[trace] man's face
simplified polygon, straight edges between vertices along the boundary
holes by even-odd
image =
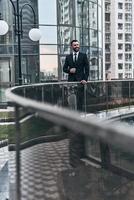
[[[80,48],[79,42],[73,42],[71,48],[72,46],[73,51],[78,52]]]

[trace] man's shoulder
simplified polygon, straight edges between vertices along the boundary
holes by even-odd
[[[87,55],[87,54],[83,52],[79,52],[79,54],[83,55]]]
[[[72,52],[71,54],[66,55],[66,58],[70,58],[72,56]]]
[[[87,54],[82,52],[79,52],[80,56],[83,57],[87,57]]]

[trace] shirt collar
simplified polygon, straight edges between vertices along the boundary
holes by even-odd
[[[73,51],[73,55],[76,55],[74,54],[79,55],[79,51],[77,52]]]

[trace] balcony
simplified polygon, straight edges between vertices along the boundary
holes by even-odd
[[[122,199],[133,199],[134,159],[133,161],[134,145],[134,139],[133,130],[129,125],[125,126],[121,121],[128,117],[132,120],[134,109],[134,81],[128,81],[123,81],[89,82],[83,87],[78,83],[52,83],[40,84],[16,87],[12,88],[7,91],[7,97],[14,106],[16,126],[10,127],[9,140],[9,153],[10,159],[9,163],[10,181],[10,200],[31,199],[43,199],[48,200],[52,199],[61,200],[68,199],[79,200],[92,198],[96,200],[105,199]]]

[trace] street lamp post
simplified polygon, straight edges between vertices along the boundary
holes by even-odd
[[[24,7],[27,6],[29,6],[31,9],[33,13],[34,17],[34,26],[36,26],[36,17],[35,12],[33,8],[30,4],[27,3],[25,4],[20,8],[19,5],[19,0],[16,0],[16,8],[15,5],[12,0],[8,0],[11,2],[14,11],[15,27],[15,35],[17,36],[18,42],[18,58],[19,70],[19,74],[18,79],[19,85],[22,85],[22,79],[21,62],[21,38],[23,33],[22,30],[22,17],[23,12],[22,12]],[[34,28],[30,30],[29,35],[30,39],[34,41],[38,41],[40,38],[41,37],[41,33],[39,29],[34,27]],[[8,26],[7,22],[5,22],[2,18],[0,14],[0,35],[5,35],[8,31]]]

